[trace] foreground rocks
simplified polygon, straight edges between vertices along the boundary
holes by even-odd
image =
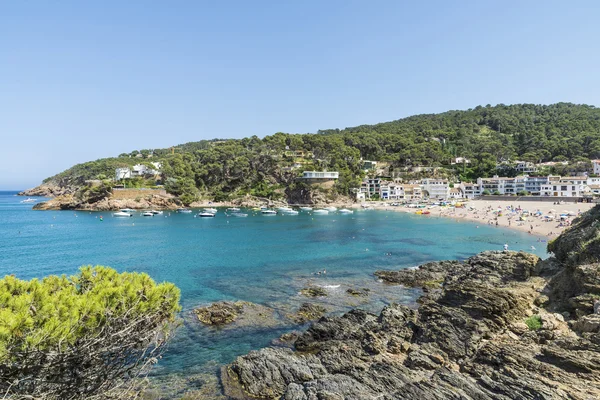
[[[323,317],[295,339],[294,350],[283,348],[266,348],[241,357],[222,369],[221,378],[227,395],[236,399],[281,399],[290,400],[357,399],[600,399],[600,314],[594,313],[595,295],[600,294],[599,269],[600,242],[597,222],[600,212],[594,208],[551,246],[557,257],[542,261],[530,254],[511,252],[484,252],[463,262],[452,261],[426,264],[417,269],[397,271],[379,271],[377,276],[389,283],[430,288],[419,300],[417,311],[395,303],[385,307],[379,315],[353,310],[340,317]]]

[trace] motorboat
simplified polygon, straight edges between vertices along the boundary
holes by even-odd
[[[318,210],[314,210],[313,213],[315,215],[325,215],[329,213],[329,211],[325,209],[316,209]]]
[[[328,207],[325,207],[324,209],[330,212],[334,212],[337,211],[337,208],[332,206]]]
[[[261,211],[261,208],[257,207],[255,207],[250,210],[254,211]]]
[[[338,211],[340,212],[338,213],[343,214],[353,214],[353,211],[348,209],[342,209]]]
[[[249,215],[245,213],[232,213],[231,215],[235,217],[246,217]]]
[[[163,213],[163,211],[153,210],[150,211],[150,212],[155,215],[162,215]]]
[[[130,213],[134,213],[135,211],[134,209],[128,208],[123,208],[125,209],[120,209],[120,212]]]
[[[261,205],[260,210],[266,210],[269,208],[266,206],[262,206]]]
[[[283,213],[286,215],[298,215],[299,213],[298,211],[294,210],[290,210]]]
[[[275,215],[278,213],[275,210],[265,209],[260,212],[264,215]]]
[[[298,214],[298,211],[291,209],[293,208],[285,207],[281,207],[280,209],[279,207],[279,212],[283,214],[291,214],[293,215]]]
[[[303,211],[311,211],[314,209],[311,207],[300,207],[300,210]]]
[[[153,212],[149,211],[146,211],[141,214],[141,215],[147,217],[153,217],[155,214]]]
[[[37,200],[32,198],[28,198],[26,199],[21,201],[20,203],[33,203],[37,201]]]
[[[292,211],[292,208],[288,207],[278,207],[278,211],[283,212],[287,212]]]
[[[200,213],[196,216],[203,218],[214,218],[216,213],[208,212],[205,211]]]
[[[240,208],[236,207],[229,207],[231,208],[227,208],[228,213],[229,212],[236,213],[236,212],[240,212]]]
[[[185,213],[187,214],[192,213],[192,210],[184,208],[178,208],[176,211],[179,213]]]
[[[219,211],[217,209],[213,208],[205,208],[204,210],[203,208],[203,213],[210,213],[215,214]]]
[[[134,215],[132,214],[124,211],[114,212],[113,215],[115,217],[131,217]]]

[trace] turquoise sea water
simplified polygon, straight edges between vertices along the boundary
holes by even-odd
[[[14,192],[0,192],[0,275],[13,274],[23,279],[55,274],[72,274],[83,264],[101,264],[124,270],[148,272],[156,281],[173,281],[181,290],[184,322],[156,371],[157,375],[206,370],[231,361],[237,356],[268,344],[282,333],[291,330],[290,326],[241,328],[221,330],[199,326],[189,313],[195,307],[220,300],[244,300],[268,306],[285,313],[307,300],[298,294],[299,289],[310,283],[327,287],[331,295],[321,301],[333,312],[340,312],[357,305],[376,312],[391,301],[412,303],[419,292],[377,282],[372,273],[379,269],[397,269],[411,267],[431,260],[463,259],[483,250],[501,250],[505,242],[514,250],[528,250],[535,245],[537,255],[545,256],[545,243],[537,243],[538,238],[524,233],[483,225],[477,228],[474,223],[388,211],[357,211],[351,215],[330,215],[266,216],[250,214],[247,218],[226,217],[222,210],[212,219],[194,218],[194,214],[167,213],[153,217],[114,218],[110,212],[32,211],[32,204],[21,204],[22,197],[16,197]],[[361,302],[344,294],[347,287],[369,287],[372,292],[368,302]],[[325,269],[328,274],[319,276],[314,273]]]

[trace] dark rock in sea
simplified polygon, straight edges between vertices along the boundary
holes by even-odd
[[[241,301],[235,302],[218,302],[208,306],[195,309],[194,313],[199,321],[206,325],[223,326],[229,326],[232,328],[251,327],[274,328],[284,326],[285,322],[277,318],[273,309],[265,306],[249,302]]]
[[[242,310],[243,305],[229,302],[219,302],[206,307],[201,307],[194,310],[194,311],[199,321],[207,325],[222,325],[230,323],[234,321]]]
[[[323,288],[316,286],[312,286],[304,288],[299,292],[303,295],[309,297],[322,297],[327,296],[327,291]]]
[[[600,294],[600,244],[599,207],[576,220],[566,233],[549,246],[557,257],[543,262],[531,254],[511,252],[484,252],[463,262],[449,261],[428,263],[416,269],[377,272],[377,276],[389,283],[418,287],[437,287],[421,296],[417,311],[395,303],[386,307],[377,315],[354,309],[342,316],[327,316],[314,323],[295,340],[295,350],[268,348],[240,357],[222,369],[222,381],[227,395],[235,399],[274,399],[297,400],[340,399],[443,399],[480,400],[503,399],[600,399],[600,314],[595,313],[596,296]],[[566,322],[564,315],[574,317]]]
[[[345,291],[349,294],[356,297],[365,297],[369,295],[370,289],[366,288],[364,288],[356,289],[350,288]]]
[[[298,324],[303,324],[310,321],[316,320],[323,316],[327,312],[326,308],[320,305],[309,303],[303,303],[300,307],[296,313],[289,315],[289,318]]]

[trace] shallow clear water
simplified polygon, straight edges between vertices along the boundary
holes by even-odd
[[[32,204],[21,204],[22,197],[16,197],[14,192],[0,192],[0,275],[14,274],[23,279],[55,274],[73,274],[81,265],[92,264],[108,265],[120,270],[147,271],[156,281],[172,281],[181,289],[184,323],[157,370],[158,374],[182,371],[202,371],[230,361],[236,356],[266,345],[291,327],[228,329],[200,328],[188,311],[199,305],[221,300],[244,300],[269,306],[285,313],[306,300],[297,291],[310,282],[329,287],[330,296],[322,301],[333,311],[340,312],[357,305],[375,312],[391,301],[409,303],[415,300],[416,291],[382,284],[374,279],[373,272],[379,269],[398,269],[414,266],[427,261],[445,259],[463,259],[484,250],[501,250],[505,242],[514,250],[529,250],[534,245],[538,255],[545,256],[545,244],[537,242],[537,237],[519,232],[461,221],[389,211],[358,211],[351,215],[329,215],[267,216],[250,214],[247,218],[226,217],[221,209],[215,218],[194,218],[194,214],[168,214],[152,217],[113,218],[111,212],[33,211]],[[367,303],[348,298],[344,291],[347,287],[369,287],[373,293]],[[327,274],[318,276],[313,273],[327,269]]]

